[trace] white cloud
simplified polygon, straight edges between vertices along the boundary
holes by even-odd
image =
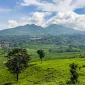
[[[85,15],[82,14],[82,15],[77,14],[73,12],[60,12],[55,15],[57,16],[55,16],[50,19],[45,23],[42,25],[47,26],[51,24],[59,24],[67,27],[76,29],[77,30],[85,30],[85,23],[84,25],[85,21]]]
[[[18,26],[18,24],[16,20],[9,20],[8,23],[8,28],[13,28]]]
[[[28,24],[34,24],[40,26],[42,26],[46,21],[45,17],[51,15],[51,13],[49,12],[36,12],[32,13],[32,16],[28,18],[27,17]]]
[[[33,5],[39,5],[40,3],[36,0],[24,0],[23,3],[21,3],[22,6],[26,6]]]
[[[45,20],[46,22],[45,17],[52,14],[49,12],[34,12],[28,17],[29,16],[23,17],[17,22],[16,20],[9,20],[8,23],[8,28],[13,28],[18,26],[22,26],[28,24],[34,24],[38,26],[42,26],[45,22]]]
[[[14,28],[18,26],[23,26],[30,23],[27,22],[25,20],[24,22],[22,21],[17,22],[16,20],[9,20],[8,23],[8,28]]]
[[[28,18],[28,23],[31,24],[40,25],[38,26],[42,25],[45,20],[45,18],[44,20],[45,14],[44,13],[34,12],[32,15],[32,17]]]
[[[52,2],[46,1],[48,0],[42,0],[44,1],[40,0],[30,0],[32,1],[28,0],[23,0],[23,3],[19,4],[23,6],[28,6],[33,5],[37,7],[39,9],[43,11],[62,11],[63,12],[68,11],[72,11],[78,8],[82,8],[85,7],[85,0],[52,0]]]

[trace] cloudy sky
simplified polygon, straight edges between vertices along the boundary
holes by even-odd
[[[0,0],[0,30],[9,28],[13,28],[17,26],[22,26],[26,24],[33,24],[44,27],[48,26],[52,24],[57,24],[65,26],[71,28],[78,30],[82,30],[82,31],[84,30],[85,32],[85,0]]]

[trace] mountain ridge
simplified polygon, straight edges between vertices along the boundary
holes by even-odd
[[[15,27],[15,28],[8,29],[2,30],[0,31],[0,35],[5,35],[3,36],[12,35],[26,35],[35,36],[48,35],[54,35],[67,34],[85,34],[85,31],[73,30],[75,29],[65,27],[61,25],[59,25],[53,24],[47,27],[43,28],[43,27],[32,24],[31,25],[27,24],[27,25]]]

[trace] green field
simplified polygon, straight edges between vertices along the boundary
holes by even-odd
[[[85,58],[79,58],[80,54],[81,55],[85,56],[84,55],[85,52],[84,51],[78,52],[72,52],[56,53],[49,53],[48,51],[48,47],[45,47],[44,45],[43,49],[45,50],[45,57],[43,58],[43,62],[41,65],[39,57],[36,52],[39,49],[35,49],[33,48],[27,49],[29,54],[32,54],[31,58],[32,58],[29,65],[27,69],[26,69],[21,73],[19,75],[19,80],[20,81],[16,82],[16,75],[11,74],[7,69],[5,65],[6,61],[7,63],[7,58],[3,56],[5,56],[5,55],[1,49],[0,51],[0,78],[0,85],[10,85],[10,84],[6,84],[7,83],[11,83],[11,84],[12,85],[66,85],[66,81],[67,83],[70,79],[70,69],[69,65],[73,63],[78,64],[78,67],[80,67],[84,65],[85,65]],[[78,68],[77,70],[79,74],[79,80],[77,84],[75,85],[85,85],[85,68],[81,68],[80,71]],[[70,83],[69,85],[71,85]]]
[[[35,47],[35,49],[33,48],[28,49],[27,47],[27,49],[29,54],[32,54],[31,58],[32,56],[32,61],[31,59],[32,62],[39,61],[39,57],[37,53],[37,50],[42,49],[45,51],[45,57],[43,59],[44,61],[49,60],[62,59],[64,59],[75,58],[73,57],[77,58],[81,57],[85,57],[85,51],[83,50],[82,50],[79,52],[69,52],[57,53],[58,52],[49,53],[48,49],[49,50],[51,48],[56,49],[58,47],[50,46],[45,47],[47,46],[42,46],[40,47]]]
[[[66,82],[69,81],[70,77],[70,70],[69,66],[71,63],[75,63],[79,65],[77,66],[80,66],[85,65],[85,58],[81,58],[69,59],[63,59],[53,60],[43,61],[42,65],[40,62],[40,61],[35,62],[31,62],[28,68],[22,72],[19,76],[19,80],[20,81],[16,82],[15,75],[10,74],[7,69],[4,65],[4,61],[7,61],[4,59],[0,58],[0,85],[4,85],[6,83],[12,83],[12,85],[66,85]],[[78,70],[79,76],[79,84],[77,85],[84,85],[85,83],[85,68],[80,69],[82,70]]]

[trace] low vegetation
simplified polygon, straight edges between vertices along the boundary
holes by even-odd
[[[76,40],[78,41],[74,40],[78,37],[74,36],[68,36],[62,35],[60,36],[44,36],[40,38],[33,38],[35,37],[30,38],[30,36],[12,36],[7,39],[5,39],[6,37],[2,38],[0,38],[2,42],[0,42],[1,46],[0,51],[0,85],[74,85],[84,85],[85,83],[85,46],[83,43],[85,42],[80,43],[81,39],[81,37]],[[3,46],[7,46],[7,50],[3,50]],[[8,50],[11,48],[15,48],[10,51]],[[5,44],[3,45],[3,42],[5,42]],[[9,43],[7,44],[7,42],[11,42]],[[42,64],[42,60],[43,58],[43,62]],[[8,41],[6,42],[5,41],[5,40]],[[76,42],[77,44],[77,45],[75,44]],[[71,40],[68,39],[70,38]],[[41,64],[40,62],[41,59]],[[16,78],[15,76],[16,74]],[[84,40],[84,37],[83,38]]]
[[[85,81],[84,78],[85,80],[85,75],[84,77],[85,71],[85,67],[84,69],[85,62],[85,58],[70,58],[68,54],[69,59],[68,57],[68,59],[59,58],[61,59],[55,58],[54,57],[52,61],[52,57],[50,60],[45,59],[47,56],[47,52],[44,58],[43,57],[43,62],[44,63],[40,64],[39,58],[36,52],[35,50],[29,50],[28,48],[28,53],[30,54],[32,53],[36,53],[36,54],[32,55],[34,54],[31,55],[31,60],[29,65],[28,63],[28,67],[22,71],[21,72],[19,75],[19,79],[18,82],[16,82],[16,78],[14,74],[10,73],[10,72],[6,66],[5,67],[5,63],[9,61],[8,57],[3,57],[5,56],[4,53],[0,58],[0,85],[67,85],[65,84],[69,85],[67,84],[71,85],[72,83],[70,82],[70,84],[66,82],[69,82],[67,81],[72,81],[71,78],[73,78],[73,82],[78,80],[78,82],[75,82],[75,85],[84,85]],[[79,76],[75,76],[77,77],[75,79],[73,75],[76,73],[77,75],[77,72]],[[74,70],[74,74],[70,73]],[[80,70],[78,69],[80,67],[83,67]],[[77,69],[76,67],[76,63],[78,66],[78,67]],[[58,56],[61,54],[56,55]],[[34,56],[37,58],[32,57]],[[72,70],[72,71],[70,70],[71,68]],[[64,56],[63,53],[62,55]],[[51,56],[53,57],[52,54]],[[71,64],[74,63],[75,63],[75,64]],[[1,52],[3,53],[3,51]],[[70,64],[70,68],[69,66]],[[75,68],[73,68],[74,66]],[[65,54],[66,56],[66,53]],[[57,60],[54,60],[55,59]]]

